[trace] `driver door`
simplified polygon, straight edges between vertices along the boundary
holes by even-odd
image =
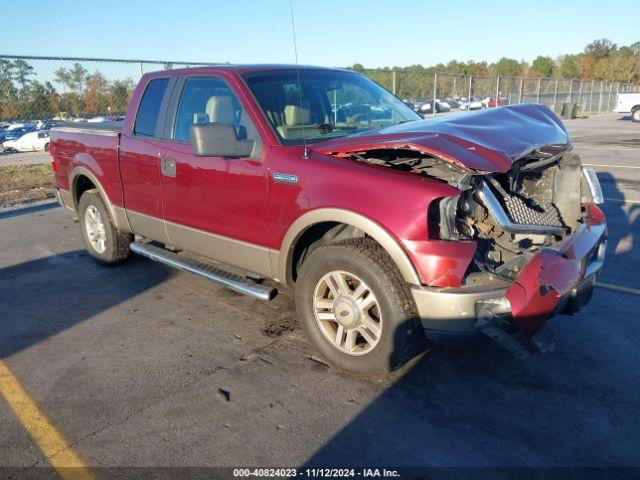
[[[267,193],[268,171],[264,158],[261,140],[252,120],[227,80],[220,75],[182,77],[174,90],[165,128],[165,137],[160,146],[163,215],[169,239],[174,246],[263,276],[271,276],[268,243],[268,197]],[[192,153],[190,127],[195,123],[226,123],[234,126],[239,137],[257,141],[253,153],[249,158],[198,157]]]

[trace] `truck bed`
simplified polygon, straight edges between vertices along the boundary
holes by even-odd
[[[121,206],[123,201],[118,162],[118,150],[122,128],[122,122],[99,122],[94,123],[70,123],[50,129],[52,165],[58,187],[64,192],[72,192],[73,186],[69,181],[73,174],[74,170],[81,169],[86,176],[88,172],[99,177],[95,180],[102,185],[105,194],[113,204]]]
[[[82,133],[90,133],[100,135],[115,136],[121,133],[123,121],[112,121],[110,122],[82,123],[68,123],[61,126],[55,127],[51,130],[57,130]]]

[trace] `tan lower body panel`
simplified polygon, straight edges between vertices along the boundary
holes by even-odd
[[[214,234],[182,225],[166,222],[166,227],[171,244],[177,247],[197,254],[264,277],[272,278],[269,253],[269,249],[261,246]]]
[[[423,327],[430,330],[456,332],[470,332],[475,331],[476,313],[476,302],[481,300],[498,299],[504,295],[506,288],[499,288],[470,292],[453,292],[445,290],[435,290],[425,287],[415,287],[411,290]]]
[[[126,213],[133,233],[164,243],[170,243],[165,226],[165,222],[161,219],[129,210],[127,210]]]

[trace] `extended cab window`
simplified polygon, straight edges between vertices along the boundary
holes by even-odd
[[[155,136],[157,122],[162,102],[169,80],[168,78],[163,78],[150,81],[146,88],[140,103],[136,117],[134,129],[134,134],[144,136]]]
[[[235,128],[239,139],[258,139],[257,131],[240,102],[230,87],[222,79],[210,77],[191,77],[185,81],[176,116],[173,139],[177,141],[191,142],[190,129],[193,124],[214,123],[214,122],[232,124]]]

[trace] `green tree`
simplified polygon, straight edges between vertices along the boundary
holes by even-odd
[[[547,56],[538,56],[533,62],[530,69],[530,72],[535,75],[540,77],[547,78],[552,76],[554,64],[551,58]]]
[[[514,59],[503,57],[498,61],[490,66],[490,71],[495,75],[509,77],[514,77],[522,75],[522,67],[521,63]]]
[[[83,93],[85,84],[87,77],[87,71],[80,63],[75,63],[73,68],[67,69],[61,68],[54,72],[56,77],[56,81],[62,84],[81,97]]]
[[[580,76],[580,72],[577,64],[575,55],[565,55],[559,60],[558,76],[564,78],[576,78]]]
[[[109,88],[108,97],[109,105],[112,113],[117,113],[121,114],[126,112],[129,101],[134,89],[134,83],[130,78],[125,80],[116,80]]]
[[[610,56],[617,48],[616,44],[608,39],[604,38],[602,39],[598,39],[590,43],[586,46],[584,51],[586,55],[590,56],[596,59],[596,60]]]
[[[23,90],[28,86],[31,80],[28,78],[34,75],[34,68],[25,61],[21,59],[16,59],[11,65],[11,69],[13,74],[13,78],[18,82]]]

